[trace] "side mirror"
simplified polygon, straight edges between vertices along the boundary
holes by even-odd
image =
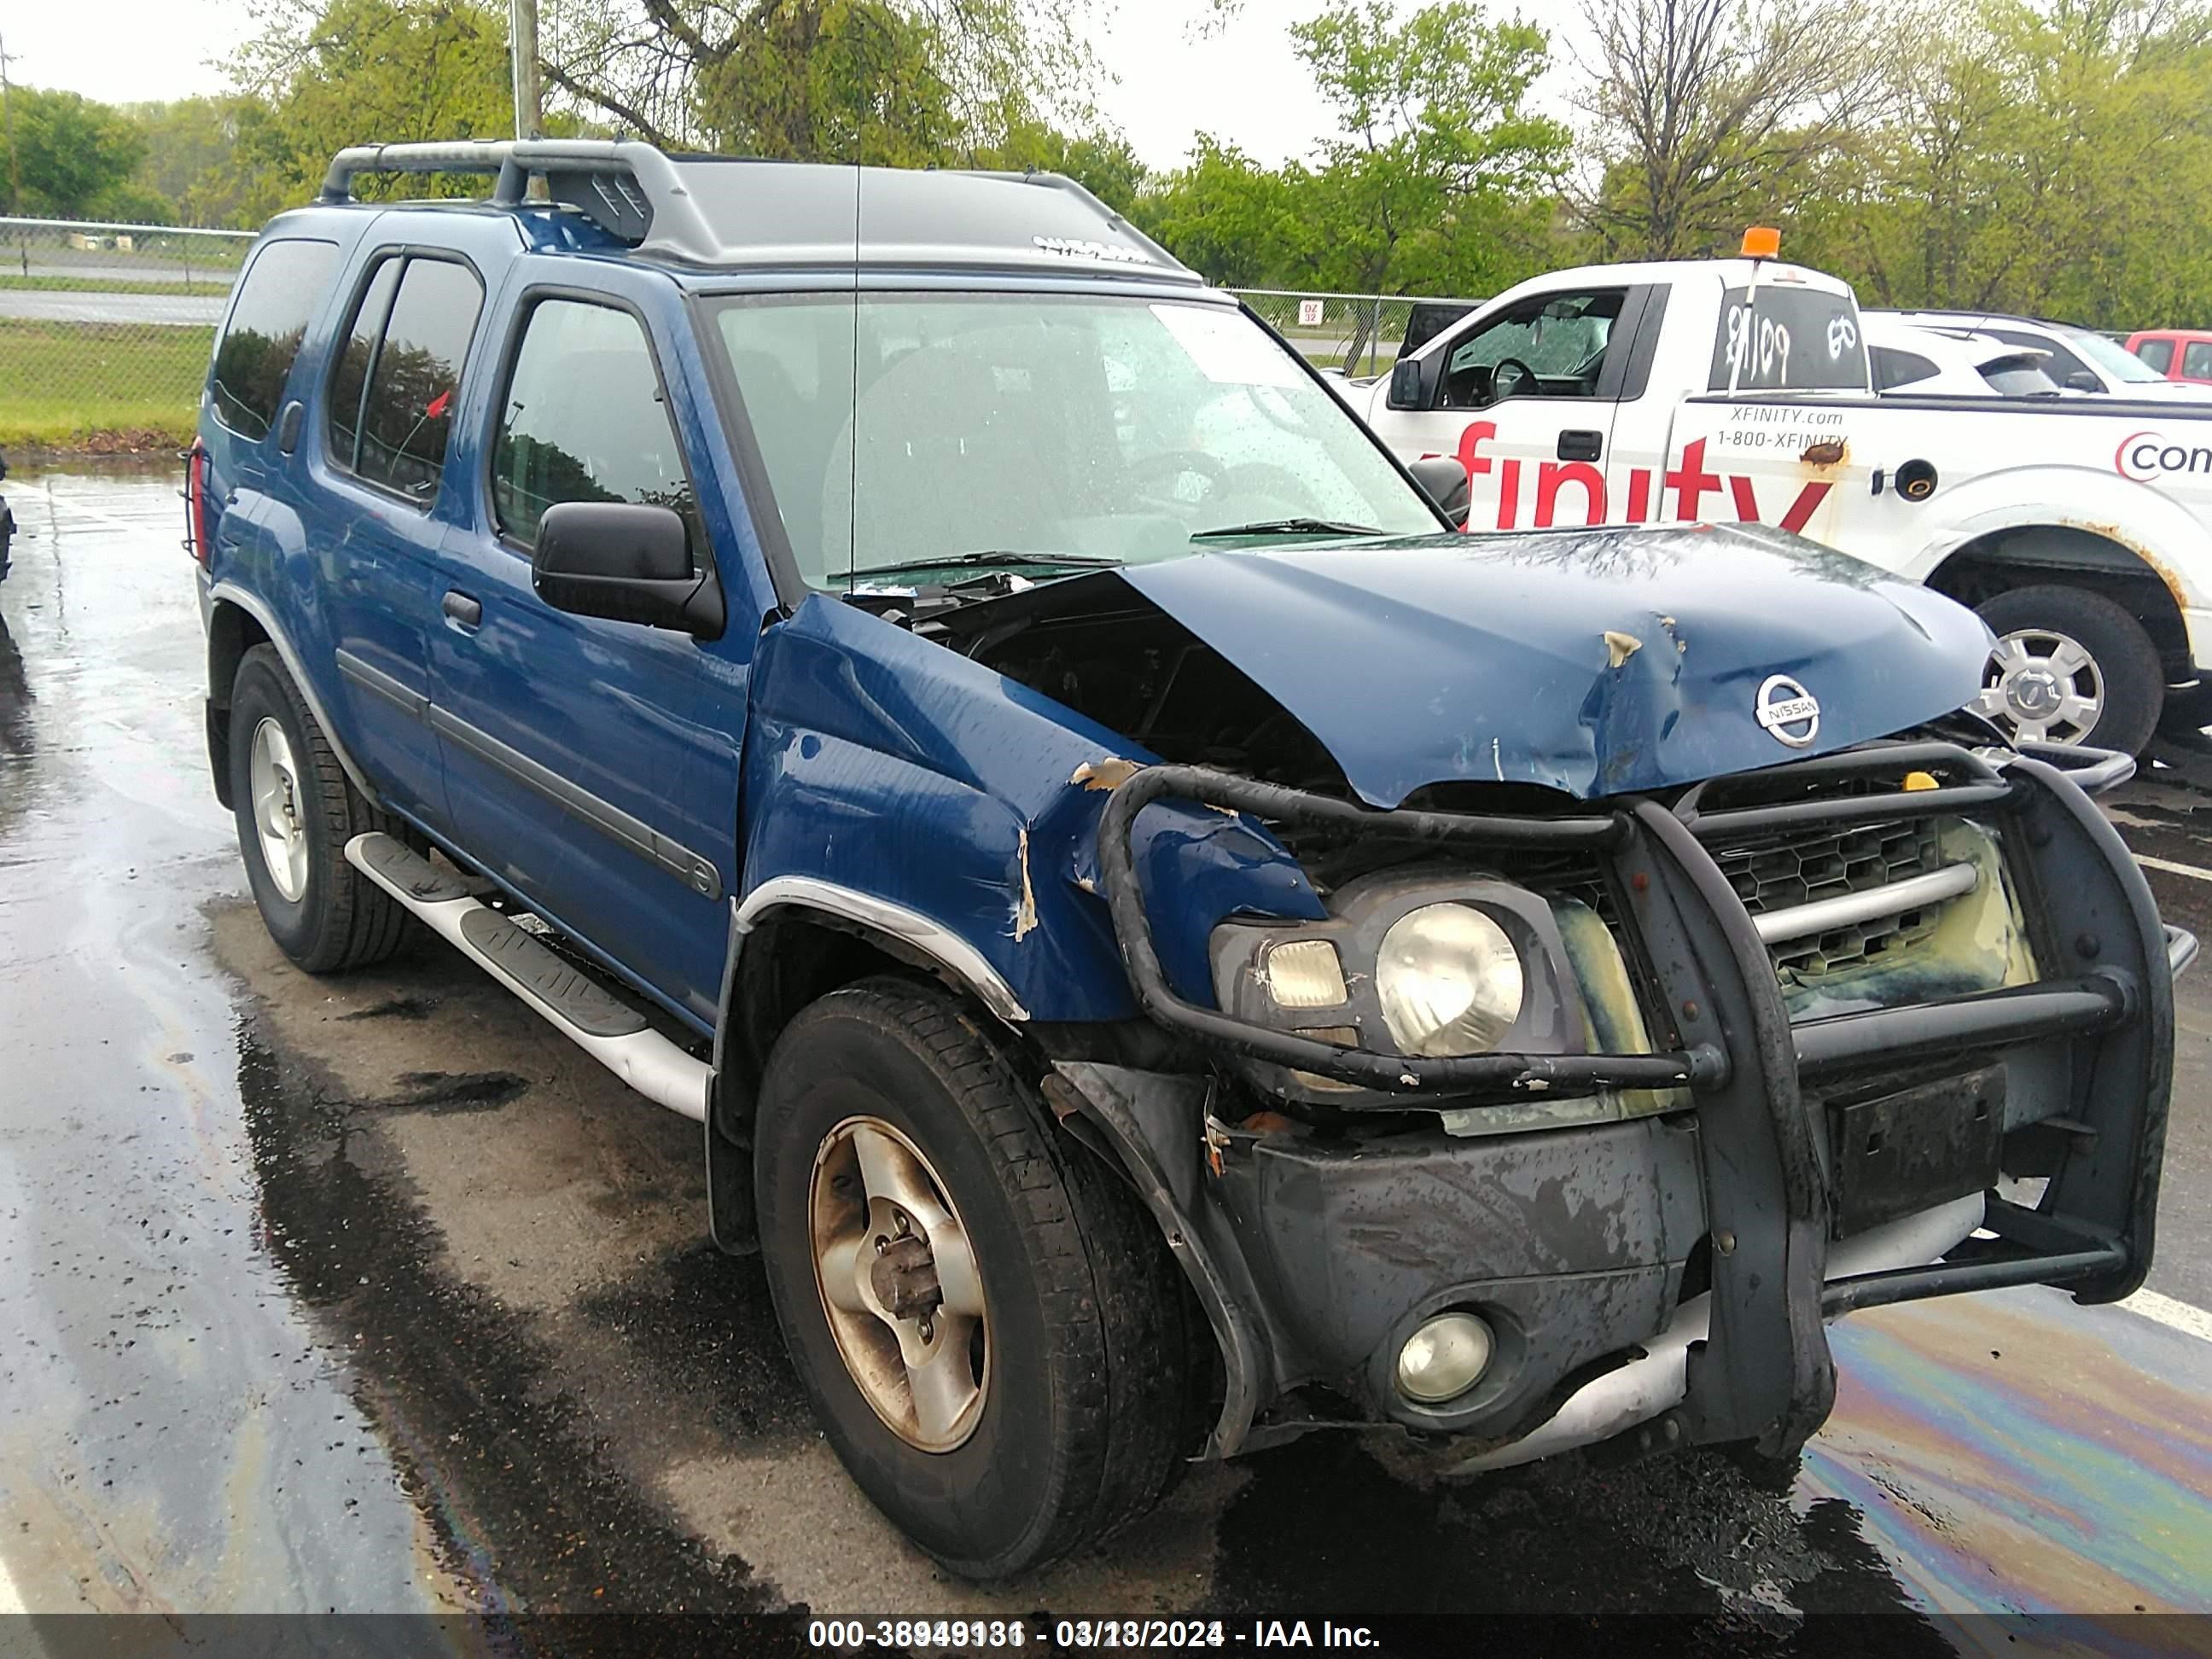
[[[1407,470],[1426,496],[1457,526],[1464,530],[1470,508],[1469,478],[1465,466],[1459,459],[1450,457],[1430,457],[1407,463]]]
[[[532,588],[550,605],[566,611],[686,632],[701,638],[719,637],[726,621],[723,599],[710,561],[695,572],[685,519],[665,505],[574,501],[554,504],[542,516],[532,563]]]
[[[2086,369],[2075,370],[2067,376],[2065,385],[2070,389],[2087,392],[2101,392],[2106,389],[2103,384],[2093,372]]]
[[[1419,410],[1427,408],[1433,388],[1430,366],[1441,367],[1441,358],[1432,356],[1427,360],[1399,358],[1393,364],[1387,401],[1388,407],[1394,410]]]

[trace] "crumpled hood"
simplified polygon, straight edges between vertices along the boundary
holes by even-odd
[[[1121,570],[1121,577],[1234,664],[1304,723],[1330,751],[1360,798],[1389,808],[1424,785],[1455,779],[1534,783],[1585,798],[1680,785],[1843,748],[1960,708],[1977,695],[1990,635],[1972,612],[1918,586],[1790,534],[1757,527],[1683,526],[1431,537],[1379,543],[1213,552]],[[1759,723],[1761,686],[1777,674],[1796,680],[1820,707],[1812,743],[1793,748]]]

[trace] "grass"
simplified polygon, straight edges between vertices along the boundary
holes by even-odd
[[[193,430],[198,396],[212,348],[213,329],[115,324],[79,324],[0,319],[0,447],[106,450],[188,441]]]
[[[229,292],[230,280],[204,281],[196,277],[189,282],[137,281],[75,276],[63,274],[43,273],[27,276],[0,271],[0,290],[125,294],[179,296],[222,297]]]

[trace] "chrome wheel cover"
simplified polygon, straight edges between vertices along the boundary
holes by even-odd
[[[970,1437],[981,1417],[990,1373],[987,1301],[969,1238],[941,1179],[910,1139],[879,1118],[858,1115],[841,1121],[822,1139],[814,1163],[807,1210],[816,1280],[828,1324],[853,1382],[884,1423],[908,1444],[930,1454],[952,1451]]]
[[[281,722],[270,716],[259,721],[252,737],[249,781],[252,817],[266,872],[281,896],[288,902],[298,902],[306,894],[308,877],[308,847],[303,823],[297,767]]]
[[[1987,666],[1977,709],[2016,738],[2075,744],[2087,740],[2105,711],[2106,689],[2101,670],[2088,650],[2071,637],[2048,629],[2018,629],[1998,638]]]

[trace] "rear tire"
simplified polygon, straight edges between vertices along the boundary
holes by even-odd
[[[2112,599],[2084,589],[2062,585],[2043,585],[2008,590],[1977,608],[2000,641],[1985,673],[1980,710],[2013,735],[2140,754],[2158,726],[2165,695],[2164,673],[2158,651],[2138,620]]]
[[[759,1092],[754,1175],[763,1265],[791,1358],[832,1446],[870,1500],[949,1570],[969,1578],[994,1579],[1044,1565],[1148,1511],[1181,1469],[1191,1369],[1182,1277],[1155,1226],[1114,1174],[1054,1128],[1034,1091],[969,1011],[940,991],[881,978],[831,993],[801,1012],[775,1042]],[[901,1413],[914,1399],[907,1328],[871,1309],[853,1310],[848,1258],[866,1267],[883,1183],[864,1155],[851,1167],[836,1163],[855,1126],[914,1155],[902,1166],[945,1213],[919,1227],[933,1251],[954,1237],[974,1266],[975,1331],[961,1346],[975,1394],[943,1433]],[[866,1217],[848,1257],[823,1244],[854,1202]],[[951,1272],[935,1319],[958,1317]]]
[[[273,647],[264,642],[244,653],[231,688],[229,759],[231,793],[242,855],[258,906],[273,939],[299,968],[317,975],[367,966],[388,958],[405,939],[406,910],[344,859],[344,846],[356,834],[379,830],[412,842],[405,825],[369,804],[350,781]]]

